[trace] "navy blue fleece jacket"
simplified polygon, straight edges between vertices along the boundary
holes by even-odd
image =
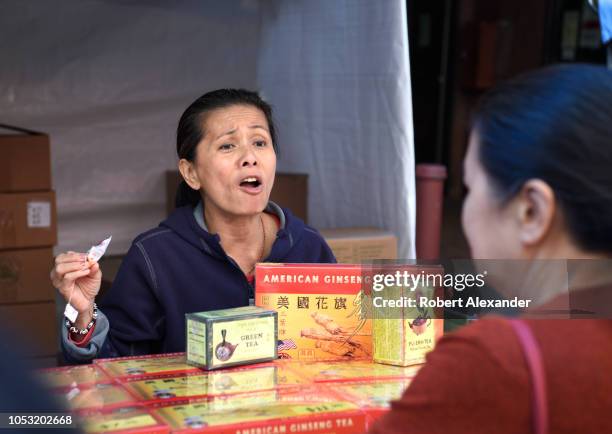
[[[159,227],[139,235],[134,241],[123,261],[112,287],[100,302],[100,314],[94,335],[87,346],[80,348],[69,341],[64,327],[62,341],[66,359],[71,362],[84,362],[96,357],[110,357],[184,351],[186,346],[185,337],[185,313],[245,306],[253,296],[253,289],[237,264],[224,252],[218,235],[208,233],[201,218],[201,205],[195,209],[189,206],[176,209]],[[336,262],[332,252],[319,233],[285,210],[270,202],[266,212],[279,216],[281,226],[266,262],[303,263],[321,263]]]

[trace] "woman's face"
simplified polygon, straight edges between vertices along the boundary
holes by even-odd
[[[462,217],[462,226],[471,250],[471,257],[477,259],[517,259],[521,257],[522,253],[516,221],[513,217],[515,204],[512,202],[502,205],[496,195],[490,178],[486,173],[478,158],[479,141],[477,133],[471,132],[468,149],[464,163],[464,182],[467,188],[468,192],[463,204]]]
[[[206,116],[203,127],[204,135],[196,150],[194,165],[195,174],[202,190],[207,211],[215,210],[234,216],[244,216],[256,214],[264,210],[267,204],[274,181],[276,166],[276,155],[273,147],[268,124],[264,113],[257,108],[249,105],[235,105],[214,110]]]

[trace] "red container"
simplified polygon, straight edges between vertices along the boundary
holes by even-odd
[[[443,201],[443,192],[444,182],[447,176],[446,166],[435,164],[418,164],[416,167],[416,184],[417,204],[416,243],[417,259],[424,260],[435,260],[439,259],[440,253],[440,239],[442,219]]]

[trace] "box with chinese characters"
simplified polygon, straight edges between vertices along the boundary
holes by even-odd
[[[371,331],[371,320],[367,318],[366,309],[367,298],[362,290],[362,270],[360,265],[332,264],[258,264],[256,270],[256,305],[276,310],[278,314],[279,358],[313,361],[320,360],[351,360],[371,357],[372,352]]]

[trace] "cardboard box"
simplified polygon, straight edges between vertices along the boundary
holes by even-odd
[[[275,178],[275,182],[271,193],[270,200],[282,207],[290,209],[293,214],[307,223],[308,179],[308,174],[298,174],[276,173]],[[169,214],[175,209],[175,201],[176,191],[182,178],[178,171],[166,171],[166,195],[167,213]]]
[[[49,279],[49,274],[53,264],[53,252],[52,247],[47,248],[12,250],[0,251],[0,304],[11,303],[50,301],[55,300],[55,291]]]
[[[255,306],[246,306],[234,308],[186,314],[187,362],[207,370],[270,361],[277,358],[277,315],[275,311]]]
[[[0,318],[2,322],[1,326],[7,331],[7,335],[12,336],[26,356],[30,357],[53,356],[57,354],[59,346],[58,335],[58,330],[59,326],[56,320],[56,313],[55,302],[44,302],[39,303],[0,305]]]
[[[296,216],[307,223],[308,219],[308,174],[301,174],[277,173],[275,177],[275,182],[269,199],[282,207],[287,208]]]
[[[55,194],[52,190],[45,192],[17,193],[0,193],[0,250],[33,247],[54,246],[57,241],[56,210]]]
[[[349,360],[371,357],[371,321],[366,317],[361,304],[363,300],[361,266],[357,265],[325,264],[257,264],[256,269],[256,305],[276,310],[278,315],[279,358],[314,361],[319,360]]]
[[[51,190],[51,166],[49,137],[45,134],[35,132],[19,128],[0,125],[0,192],[15,192],[45,190]]]
[[[374,228],[339,228],[337,229],[326,229],[320,230],[320,234],[323,236],[335,255],[338,263],[350,263],[355,264],[368,261],[382,259],[397,259],[397,238],[390,232]]]

